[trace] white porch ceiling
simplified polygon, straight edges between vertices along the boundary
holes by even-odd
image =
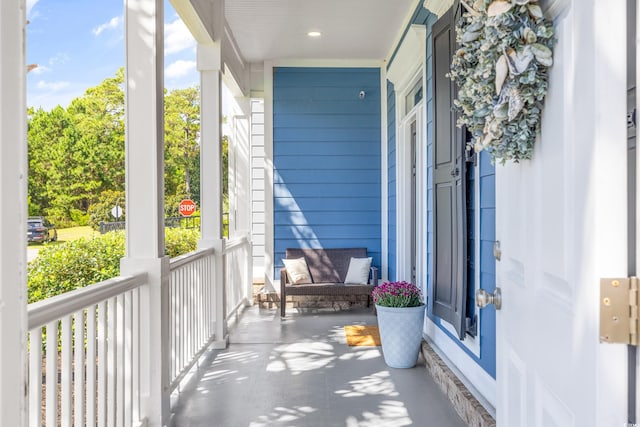
[[[405,18],[412,12],[416,4],[416,0],[225,0],[225,10],[226,20],[244,60],[248,62],[261,62],[265,60],[328,60],[332,59],[371,60],[381,60],[386,58],[398,36]],[[312,38],[306,34],[310,31],[321,31],[322,37]]]

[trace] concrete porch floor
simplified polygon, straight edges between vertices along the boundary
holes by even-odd
[[[230,331],[230,343],[227,349],[214,351],[200,369],[200,379],[186,389],[175,408],[175,425],[179,427],[310,426],[394,426],[456,427],[466,425],[428,373],[421,359],[414,369],[393,369],[385,365],[380,347],[349,347],[346,343],[343,326],[356,324],[377,325],[376,316],[368,309],[300,313],[291,309],[285,320],[280,320],[278,309],[263,309],[253,306],[244,312]]]

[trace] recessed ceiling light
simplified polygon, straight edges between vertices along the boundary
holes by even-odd
[[[319,37],[321,36],[321,32],[317,31],[311,31],[306,34],[310,37]]]

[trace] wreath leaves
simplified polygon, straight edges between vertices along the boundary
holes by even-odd
[[[497,160],[504,164],[508,160],[517,161],[531,158],[536,137],[539,131],[542,107],[548,88],[548,69],[553,63],[554,32],[551,22],[544,18],[537,0],[475,0],[473,4],[465,3],[465,8],[471,8],[473,12],[465,14],[456,25],[456,38],[459,47],[454,55],[449,76],[458,86],[458,94],[453,106],[459,114],[458,127],[466,126],[472,136],[471,146],[476,152],[487,150],[491,155],[493,163]]]

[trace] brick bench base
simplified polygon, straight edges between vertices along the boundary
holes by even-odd
[[[304,295],[287,295],[286,300],[286,308],[290,309],[293,308],[301,310],[325,309],[344,310],[358,307],[367,308],[367,295],[316,295],[312,296]],[[266,308],[271,309],[280,307],[280,295],[276,293],[262,293],[256,295],[256,303],[261,308]]]

